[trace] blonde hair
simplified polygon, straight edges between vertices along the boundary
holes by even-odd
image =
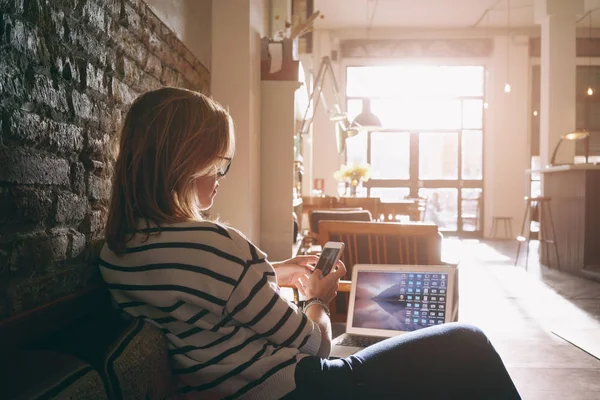
[[[157,225],[202,219],[201,212],[194,181],[198,177],[217,173],[218,165],[223,163],[223,157],[232,155],[234,148],[234,137],[231,118],[228,113],[221,105],[202,94],[181,88],[166,87],[145,93],[134,101],[125,118],[121,132],[118,158],[115,165],[111,197],[106,228],[106,238],[109,248],[116,253],[122,253],[136,228],[139,218]]]

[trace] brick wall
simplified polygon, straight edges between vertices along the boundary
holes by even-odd
[[[0,0],[0,318],[31,309],[82,287],[99,278],[95,258],[102,243],[104,222],[109,195],[111,155],[119,125],[127,106],[139,93],[165,85],[184,87],[205,92],[209,90],[210,73],[141,0]]]

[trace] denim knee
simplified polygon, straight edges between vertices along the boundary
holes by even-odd
[[[452,323],[447,325],[448,334],[458,337],[463,341],[471,342],[474,344],[489,345],[490,343],[489,339],[481,329],[473,325],[465,323]]]

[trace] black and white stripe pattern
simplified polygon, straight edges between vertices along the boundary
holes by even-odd
[[[236,230],[210,222],[190,222],[165,226],[139,229],[123,255],[116,255],[105,246],[101,252],[100,269],[116,303],[128,314],[138,317],[144,317],[160,327],[166,335],[175,375],[179,379],[181,392],[212,392],[228,398],[279,398],[295,388],[293,373],[296,364],[304,355],[315,354],[320,345],[320,329],[292,304],[280,297],[274,270],[263,253]]]

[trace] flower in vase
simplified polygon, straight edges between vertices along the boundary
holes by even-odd
[[[337,181],[342,182],[348,182],[353,186],[357,186],[361,182],[365,182],[369,180],[370,176],[370,166],[367,162],[357,165],[354,163],[347,164],[342,164],[339,170],[334,173],[334,177]]]

